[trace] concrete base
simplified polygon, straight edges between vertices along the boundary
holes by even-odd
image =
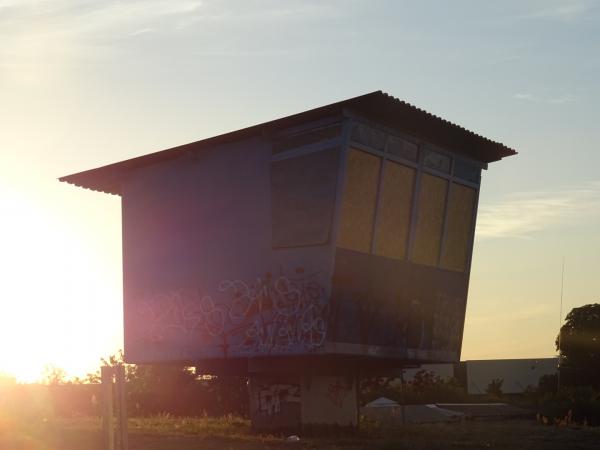
[[[257,375],[251,377],[249,383],[250,405],[250,416],[253,428],[257,430],[300,429],[305,426],[320,425],[354,427],[358,425],[357,377],[312,375],[302,376],[269,376]]]

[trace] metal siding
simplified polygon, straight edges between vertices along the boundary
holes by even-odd
[[[365,348],[354,347],[354,354],[371,353],[371,356],[392,356],[398,358],[453,362],[458,360],[460,348],[460,333],[464,317],[468,279],[466,274],[429,267],[369,254],[338,248],[336,254],[330,317],[329,322],[329,338],[336,343],[354,344]]]
[[[331,247],[327,245],[295,249],[273,250],[271,243],[271,225],[269,167],[271,155],[271,146],[258,140],[251,140],[206,151],[196,162],[183,158],[137,171],[130,176],[123,190],[124,295],[126,338],[125,348],[127,360],[132,362],[189,361],[205,358],[311,353],[318,350],[325,340],[325,314],[328,306]]]
[[[272,231],[273,203],[271,164],[284,164],[288,157],[318,158],[323,149],[312,144],[272,156],[271,139],[255,138],[219,144],[200,152],[187,151],[156,164],[130,167],[126,177],[117,176],[123,201],[123,230],[125,349],[127,361],[135,363],[217,361],[228,359],[311,355],[371,358],[368,364],[375,365],[374,358],[388,359],[401,364],[407,361],[458,361],[460,351],[468,285],[472,232],[465,238],[468,244],[466,269],[463,273],[402,261],[402,253],[383,241],[384,249],[377,247],[377,253],[392,253],[393,258],[373,254],[371,232],[377,227],[377,236],[386,237],[377,226],[385,227],[387,200],[376,197],[386,193],[387,185],[378,179],[383,155],[374,156],[348,147],[351,120],[347,120],[341,139],[341,158],[329,165],[339,172],[330,184],[335,196],[332,207],[331,240],[316,232],[322,245],[288,248],[273,248]],[[355,171],[360,182],[364,177],[365,164],[353,165],[351,155],[365,155],[377,161],[373,183],[357,183],[356,198],[369,194],[363,210],[347,215],[341,193],[353,187],[345,177]],[[359,251],[334,247],[333,241],[344,242],[344,221],[347,217],[368,222],[361,233],[369,241]],[[403,200],[404,209],[410,210],[413,235],[418,229],[417,214],[423,214],[423,221],[432,219],[412,203],[428,194],[419,181],[438,178],[416,171],[413,196]],[[435,202],[445,206],[446,190],[423,200],[430,209]],[[423,235],[439,251],[441,234],[436,232]],[[398,229],[399,240],[406,234],[394,219],[388,229]],[[453,224],[449,223],[447,239],[454,239]],[[375,207],[379,204],[381,211],[375,224]],[[437,254],[430,258],[432,266],[438,261]],[[404,190],[413,190],[413,183],[408,182]],[[307,198],[316,193],[306,189]]]

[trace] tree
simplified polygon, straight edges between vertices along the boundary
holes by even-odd
[[[556,340],[556,346],[560,353],[560,359],[561,383],[573,385],[581,385],[600,386],[600,304],[595,303],[572,309],[569,313]]]
[[[66,373],[64,369],[58,367],[51,364],[47,364],[44,368],[42,379],[43,383],[52,386],[60,385],[65,383],[66,379]]]
[[[486,389],[486,393],[489,395],[496,397],[501,397],[503,393],[502,388],[503,382],[504,380],[500,378],[496,378],[491,380]]]
[[[545,374],[540,377],[538,381],[537,393],[542,395],[551,394],[556,394],[558,387],[558,378],[557,374],[553,373],[554,374]]]

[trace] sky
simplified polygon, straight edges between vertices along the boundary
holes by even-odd
[[[463,346],[462,359],[551,357],[560,320],[561,269],[565,260],[563,317],[573,307],[600,301],[600,126],[600,1],[584,0],[453,1],[313,0],[158,0],[136,1],[86,0],[0,0],[0,351],[0,371],[11,373],[23,382],[39,379],[46,364],[63,368],[72,377],[96,370],[100,359],[122,348],[120,198],[59,183],[57,177],[212,136],[379,89],[519,151],[519,155],[491,165],[483,176]]]

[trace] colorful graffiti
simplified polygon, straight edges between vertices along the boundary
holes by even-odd
[[[295,349],[310,350],[320,347],[326,339],[328,304],[324,287],[318,280],[318,274],[306,274],[303,268],[297,268],[293,277],[283,275],[275,276],[269,273],[251,283],[240,280],[222,280],[213,295],[205,295],[197,289],[180,289],[165,293],[150,294],[139,302],[137,314],[144,339],[154,342],[166,341],[182,338],[196,340],[205,345],[221,345],[228,352],[268,354],[291,352]]]
[[[273,415],[280,413],[282,408],[282,403],[300,403],[300,388],[298,384],[266,384],[260,387],[258,394],[258,412],[262,414]]]
[[[339,408],[343,407],[344,399],[348,393],[352,394],[352,382],[349,383],[340,378],[337,378],[328,384],[327,389],[327,393],[326,395],[333,405]]]
[[[305,276],[303,269],[297,269],[295,278],[289,278],[285,276],[274,277],[270,274],[256,280],[253,284],[249,285],[239,280],[227,280],[220,283],[219,290],[223,292],[231,292],[232,299],[228,313],[229,323],[234,327],[230,332],[236,332],[243,337],[240,345],[245,351],[262,353],[285,352],[297,347],[308,349],[316,348],[322,345],[326,336],[326,317],[327,309],[324,289],[314,276]]]
[[[211,297],[207,296],[199,298],[198,293],[190,289],[181,289],[164,293],[160,293],[150,296],[138,306],[138,317],[144,328],[144,334],[149,340],[157,342],[164,341],[176,336],[184,336],[188,337],[202,331],[211,336],[218,336],[222,334],[225,322],[225,316],[223,310],[216,307]]]
[[[192,288],[145,294],[139,300],[134,314],[138,337],[143,345],[173,352],[180,348],[190,349],[190,353],[205,350],[215,357],[296,354],[313,352],[322,347],[327,339],[336,342],[410,350],[444,352],[447,359],[455,358],[460,348],[466,297],[467,278],[464,274],[420,266],[370,255],[338,250],[331,294],[324,286],[327,282],[320,273],[308,273],[302,268],[277,274],[267,273],[250,281],[235,278],[222,280],[210,289]]]

